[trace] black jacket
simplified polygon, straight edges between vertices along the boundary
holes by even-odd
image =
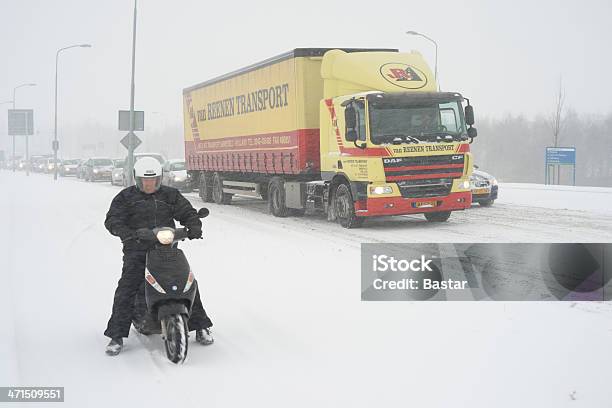
[[[120,237],[123,242],[130,241],[134,238],[136,230],[140,228],[170,227],[175,228],[175,219],[188,229],[195,228],[201,228],[202,223],[196,211],[189,202],[177,189],[162,185],[157,192],[150,194],[145,194],[133,186],[124,189],[116,195],[112,202],[104,223],[107,230],[113,235]]]

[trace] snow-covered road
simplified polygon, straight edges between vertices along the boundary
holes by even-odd
[[[2,225],[9,227],[0,237],[3,287],[0,308],[3,312],[0,329],[0,386],[65,386],[67,407],[154,406],[182,405],[224,407],[261,406],[336,407],[340,406],[515,407],[569,406],[608,407],[612,398],[607,367],[612,366],[612,307],[609,303],[529,302],[360,302],[360,243],[365,242],[612,242],[611,192],[560,191],[568,205],[546,206],[547,189],[509,184],[506,198],[502,185],[499,201],[491,208],[478,208],[454,214],[447,224],[429,224],[420,216],[393,217],[368,221],[363,229],[347,230],[326,221],[323,216],[277,219],[267,214],[265,203],[240,198],[231,206],[208,205],[212,215],[205,220],[205,239],[184,243],[186,253],[202,287],[204,304],[215,323],[216,344],[205,348],[192,342],[186,364],[177,367],[165,359],[160,339],[130,335],[124,353],[113,359],[103,353],[107,340],[103,335],[121,265],[120,243],[103,228],[104,215],[118,188],[103,183],[92,184],[66,178],[54,183],[49,176],[0,172]],[[196,194],[189,195],[195,206],[202,206]],[[589,203],[588,211],[580,211],[581,200]]]

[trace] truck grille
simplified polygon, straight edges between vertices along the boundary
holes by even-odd
[[[400,181],[396,182],[400,190],[400,192],[403,198],[439,197],[449,195],[452,185],[452,179],[430,179],[432,180],[404,181]]]
[[[399,187],[403,198],[412,198],[445,196],[449,194],[452,186],[453,179],[461,178],[463,174],[464,162],[464,154],[457,154],[455,155],[445,155],[421,157],[383,158],[383,165],[387,182],[395,182]]]

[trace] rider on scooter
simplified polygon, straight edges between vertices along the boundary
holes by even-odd
[[[134,301],[139,291],[143,290],[146,256],[147,251],[155,237],[151,229],[158,227],[168,227],[175,228],[175,219],[188,229],[188,239],[202,238],[202,224],[196,211],[189,202],[177,189],[161,185],[162,173],[161,164],[154,157],[143,157],[134,164],[134,177],[136,185],[125,188],[115,196],[106,217],[105,226],[111,234],[120,237],[123,244],[123,265],[122,274],[115,292],[112,313],[104,334],[112,339],[105,350],[108,355],[116,355],[121,352],[123,345],[123,337],[128,337],[130,325],[134,314]],[[214,342],[210,329],[212,323],[203,308],[198,290],[195,297],[192,314],[188,322],[189,331],[196,330],[196,342],[206,345]]]

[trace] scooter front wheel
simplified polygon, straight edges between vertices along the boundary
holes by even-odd
[[[166,330],[165,337],[165,347],[168,359],[176,364],[181,363],[186,359],[188,348],[188,337],[187,320],[185,316],[178,314],[168,316],[162,323],[165,325]]]

